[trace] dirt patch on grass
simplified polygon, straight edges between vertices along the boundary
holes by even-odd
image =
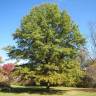
[[[96,88],[80,88],[68,87],[56,87],[57,90],[60,89],[64,91],[70,92],[74,92],[72,93],[80,91],[87,92],[96,92]]]
[[[77,92],[79,91],[71,90],[73,91],[68,91],[67,94],[73,96],[74,96],[79,93]]]

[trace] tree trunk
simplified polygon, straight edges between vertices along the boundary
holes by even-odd
[[[48,81],[46,88],[47,88],[48,91],[50,89],[50,85]]]

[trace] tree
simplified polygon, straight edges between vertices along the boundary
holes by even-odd
[[[1,67],[0,68],[0,88],[5,89],[6,89],[10,90],[11,86],[10,88],[10,83],[12,80],[11,75],[10,77],[11,72],[15,69],[15,65],[11,63],[7,64],[5,64]]]
[[[81,60],[83,59],[84,61],[84,55],[83,57],[84,54],[82,56],[82,53],[88,53],[85,55],[85,60],[84,65],[82,62],[83,66],[83,70],[85,71],[85,75],[82,77],[80,81],[77,85],[79,87],[96,87],[96,22],[91,22],[89,23],[90,35],[90,39],[88,38],[89,39],[88,42],[89,40],[87,47],[84,47],[83,52],[80,52],[79,58],[80,56]]]
[[[15,69],[15,65],[11,63],[7,63],[9,64],[4,64],[1,69],[2,69],[1,72],[7,79],[8,77],[8,82],[6,83],[9,83],[9,85],[12,79],[12,77],[10,76],[14,69]]]
[[[7,63],[9,64],[5,64],[2,66],[2,70],[5,75],[9,75],[15,68],[15,65],[11,63]]]
[[[89,22],[90,35],[90,44],[91,48],[88,48],[89,51],[91,55],[89,56],[92,58],[89,58],[93,61],[91,62],[94,63],[96,58],[96,23],[92,22],[90,24]],[[91,49],[91,53],[90,51]]]
[[[17,59],[22,59],[26,60],[27,59],[31,65],[30,70],[35,71],[35,80],[39,83],[41,84],[42,83],[46,85],[48,89],[51,85],[58,85],[62,84],[69,85],[75,84],[74,83],[80,75],[80,67],[79,62],[75,60],[76,57],[78,53],[79,48],[84,45],[85,40],[80,33],[80,32],[77,25],[72,21],[70,17],[66,11],[60,11],[57,5],[53,4],[44,4],[33,8],[29,14],[22,19],[21,25],[16,31],[13,35],[13,39],[17,41],[16,42],[17,46],[8,46],[6,49],[8,52],[9,57]]]

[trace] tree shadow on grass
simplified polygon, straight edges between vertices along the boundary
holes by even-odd
[[[15,88],[11,87],[10,89],[2,89],[1,92],[2,92],[6,93],[4,92],[9,93],[24,93],[35,94],[48,95],[55,95],[53,94],[57,95],[55,94],[60,95],[61,95],[65,93],[67,93],[65,92],[69,90],[61,90],[50,88],[50,90],[49,90],[45,88],[44,88],[40,87],[42,88],[38,87],[37,88],[33,87],[32,88],[30,87],[31,88],[26,87],[22,88],[21,87],[17,87]]]

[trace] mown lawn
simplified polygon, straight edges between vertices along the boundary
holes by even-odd
[[[73,88],[59,87],[52,87],[49,91],[45,89],[47,88],[41,87],[15,87],[17,86],[13,87],[13,89],[11,89],[11,91],[6,90],[0,91],[0,96],[96,96],[96,89],[88,88]]]

